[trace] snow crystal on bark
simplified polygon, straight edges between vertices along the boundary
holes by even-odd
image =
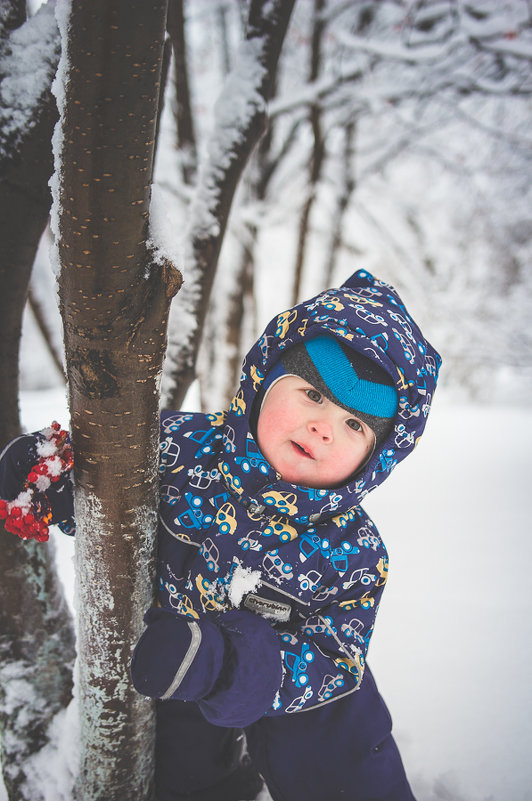
[[[152,705],[134,692],[129,678],[128,665],[133,643],[123,638],[136,634],[129,629],[127,634],[121,629],[120,606],[123,598],[118,595],[112,570],[98,554],[98,548],[108,544],[113,532],[99,499],[82,487],[76,487],[76,518],[77,522],[76,555],[77,570],[76,603],[78,615],[80,659],[90,660],[90,666],[80,663],[80,701],[83,711],[81,722],[81,764],[90,767],[90,775],[78,777],[77,782],[88,781],[83,790],[85,800],[91,798],[98,788],[111,786],[116,777],[116,753],[133,751],[140,756],[132,768],[136,777],[131,780],[140,787],[149,782],[153,731]],[[134,525],[127,528],[128,543],[135,552],[131,558],[141,566],[132,578],[128,592],[127,603],[139,635],[142,627],[142,612],[151,605],[154,568],[153,553],[157,516],[155,509],[141,507],[134,513]],[[112,731],[112,749],[108,748]]]
[[[153,581],[155,573],[155,549],[154,544],[157,532],[158,513],[157,509],[146,506],[136,509],[134,515],[134,526],[138,533],[137,542],[138,569],[135,583],[132,588],[131,602],[140,610],[144,611],[152,605],[153,601],[152,593],[153,589]],[[143,627],[142,614],[138,616],[139,636]],[[157,463],[154,468],[155,473],[157,469]]]

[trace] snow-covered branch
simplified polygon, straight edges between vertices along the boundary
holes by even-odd
[[[38,121],[43,105],[53,102],[50,92],[50,87],[59,60],[60,40],[54,13],[54,2],[50,0],[35,15],[26,20],[23,24],[0,37],[0,164],[20,148],[21,143]]]
[[[251,6],[246,38],[241,45],[233,68],[227,77],[214,110],[212,132],[200,160],[197,188],[191,208],[186,240],[184,277],[185,283],[174,304],[171,319],[180,319],[180,339],[176,347],[170,338],[168,359],[174,385],[171,402],[173,408],[178,408],[193,378],[201,331],[224,233],[237,183],[253,149],[265,129],[267,101],[271,90],[271,83],[290,16],[293,4],[292,0],[277,0],[270,2],[256,0]]]

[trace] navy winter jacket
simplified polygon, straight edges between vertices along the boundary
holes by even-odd
[[[260,717],[290,714],[327,704],[357,690],[362,679],[368,647],[388,570],[388,556],[377,529],[360,505],[366,494],[380,484],[414,447],[424,428],[436,383],[440,358],[413,321],[394,289],[360,270],[340,288],[328,291],[275,317],[244,360],[240,386],[227,412],[207,415],[166,412],[161,417],[161,491],[158,577],[160,605],[196,621],[209,615],[230,639],[232,657],[210,695],[199,703],[205,718],[218,725],[247,726]],[[261,454],[253,435],[263,379],[287,347],[325,333],[332,335],[376,362],[393,377],[400,401],[392,432],[353,481],[330,490],[306,488],[285,483]],[[235,637],[234,609],[241,610]],[[194,671],[193,659],[187,669]]]

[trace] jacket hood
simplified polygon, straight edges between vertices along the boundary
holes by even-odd
[[[239,388],[225,417],[224,436],[224,454],[220,467],[229,487],[245,505],[267,507],[302,524],[317,522],[325,517],[335,517],[344,528],[342,518],[348,515],[372,489],[381,484],[395,466],[413,450],[424,430],[436,385],[441,358],[422,334],[394,288],[361,269],[353,275],[341,287],[327,290],[315,297],[281,313],[272,320],[244,360]],[[399,401],[393,428],[365,465],[347,484],[330,490],[305,488],[282,481],[280,476],[262,457],[253,435],[253,414],[261,400],[263,380],[281,357],[284,349],[324,334],[332,335],[344,345],[369,358],[390,375],[396,387]]]

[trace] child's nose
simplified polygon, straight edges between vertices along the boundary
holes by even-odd
[[[333,429],[331,424],[326,420],[315,420],[309,423],[309,427],[312,433],[317,434],[321,438],[323,442],[327,443],[332,442],[333,438]]]

